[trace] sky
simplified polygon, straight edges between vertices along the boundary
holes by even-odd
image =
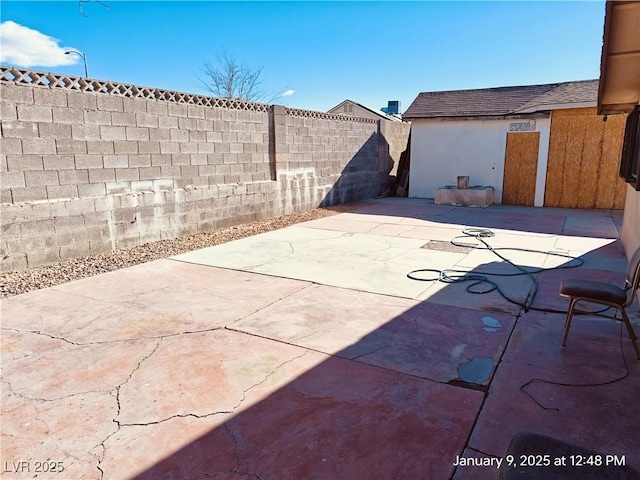
[[[281,95],[274,103],[324,112],[347,99],[375,108],[386,107],[388,100],[399,100],[404,112],[420,92],[538,84],[599,78],[605,1],[470,1],[350,2],[336,1],[314,2],[131,1],[103,0],[108,8],[93,0],[86,2],[80,12],[78,0],[55,2],[3,0],[0,9],[0,60],[1,64],[41,71],[84,76],[84,65],[80,55],[63,53],[71,48],[86,55],[90,78],[207,95],[202,69],[206,62],[215,62],[219,53],[225,53],[238,62],[261,70],[262,89],[270,96]]]

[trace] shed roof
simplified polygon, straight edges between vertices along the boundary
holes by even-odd
[[[568,108],[580,106],[595,106],[598,92],[598,80],[585,80],[550,84],[465,90],[430,92],[421,92],[403,115],[403,119],[450,117],[496,116],[499,117],[559,108]]]

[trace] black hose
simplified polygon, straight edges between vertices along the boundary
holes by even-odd
[[[413,270],[407,273],[407,278],[418,281],[438,281],[452,284],[457,283],[472,282],[466,289],[467,293],[478,294],[486,294],[494,291],[507,301],[522,308],[524,312],[531,310],[552,313],[566,313],[568,312],[546,308],[536,308],[532,306],[538,291],[538,282],[534,275],[547,271],[581,267],[584,263],[583,259],[566,254],[530,249],[511,247],[493,247],[484,239],[495,236],[494,232],[488,229],[470,228],[462,231],[463,235],[455,237],[450,241],[453,246],[489,250],[503,261],[513,266],[518,271],[511,273],[500,273],[477,271],[470,273],[466,270],[447,269],[443,270],[426,268]],[[542,267],[530,267],[526,268],[516,264],[500,253],[500,251],[515,251],[531,253],[537,253],[565,258],[569,261],[559,266],[546,268]],[[489,277],[512,277],[526,275],[531,279],[532,285],[526,300],[522,302],[509,297],[495,281],[489,279]],[[482,245],[474,246],[457,242],[456,239],[466,238],[471,237],[479,241]],[[588,311],[576,310],[576,314],[599,314],[611,308],[609,307],[596,311]],[[434,274],[429,278],[423,278],[422,273]],[[481,285],[489,285],[483,289],[477,289]]]

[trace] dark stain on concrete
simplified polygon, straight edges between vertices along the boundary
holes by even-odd
[[[468,362],[459,365],[458,370],[459,379],[464,382],[479,384],[483,384],[488,381],[492,374],[494,365],[493,363],[493,359],[489,357],[480,357],[472,359]]]
[[[502,324],[496,319],[492,317],[488,316],[485,316],[481,318],[481,320],[484,325],[484,331],[489,332],[498,332],[502,330]]]

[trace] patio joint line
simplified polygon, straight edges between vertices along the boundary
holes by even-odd
[[[366,367],[379,369],[399,375],[402,375],[424,381],[432,382],[450,387],[459,388],[471,389],[457,385],[451,385],[450,380],[445,381],[434,378],[426,377],[408,372],[404,372],[380,365],[366,363],[355,360],[352,358],[338,355],[334,353],[328,353],[319,349],[300,345],[290,342],[262,335],[255,333],[228,327],[225,327],[225,329],[232,332],[251,336],[271,341],[317,353],[329,357],[337,358],[347,361],[353,361],[359,365]],[[370,354],[375,352],[368,352],[357,356],[359,357]],[[489,383],[487,384],[486,388],[488,392]],[[385,348],[389,347],[381,347]]]
[[[618,224],[614,218],[614,212],[611,210],[609,210],[609,217],[610,217],[613,224],[616,229],[617,233],[617,240],[620,240],[622,237],[622,232],[621,228],[622,226]]]
[[[242,331],[231,328],[233,325],[267,308],[300,292],[314,285],[314,282],[305,282],[306,284],[301,286],[301,287],[290,293],[267,304],[260,307],[246,315],[235,320],[228,324],[223,327],[219,327],[216,329],[225,329],[230,331],[242,333],[247,333]]]
[[[515,320],[504,345],[502,352],[496,363],[492,373],[486,385],[481,404],[477,412],[464,446],[460,454],[463,454],[465,448],[476,450],[482,453],[484,453],[470,445],[471,438],[478,424],[478,421],[489,396],[492,384],[502,363],[507,350],[512,339],[519,320],[523,317],[524,313],[521,308],[520,311],[515,316]],[[450,478],[453,479],[459,467],[455,467],[453,473]]]
[[[489,457],[496,458],[501,458],[500,456],[492,454],[489,453],[479,449],[471,447],[466,447],[470,450],[472,450],[481,454],[485,455]]]

